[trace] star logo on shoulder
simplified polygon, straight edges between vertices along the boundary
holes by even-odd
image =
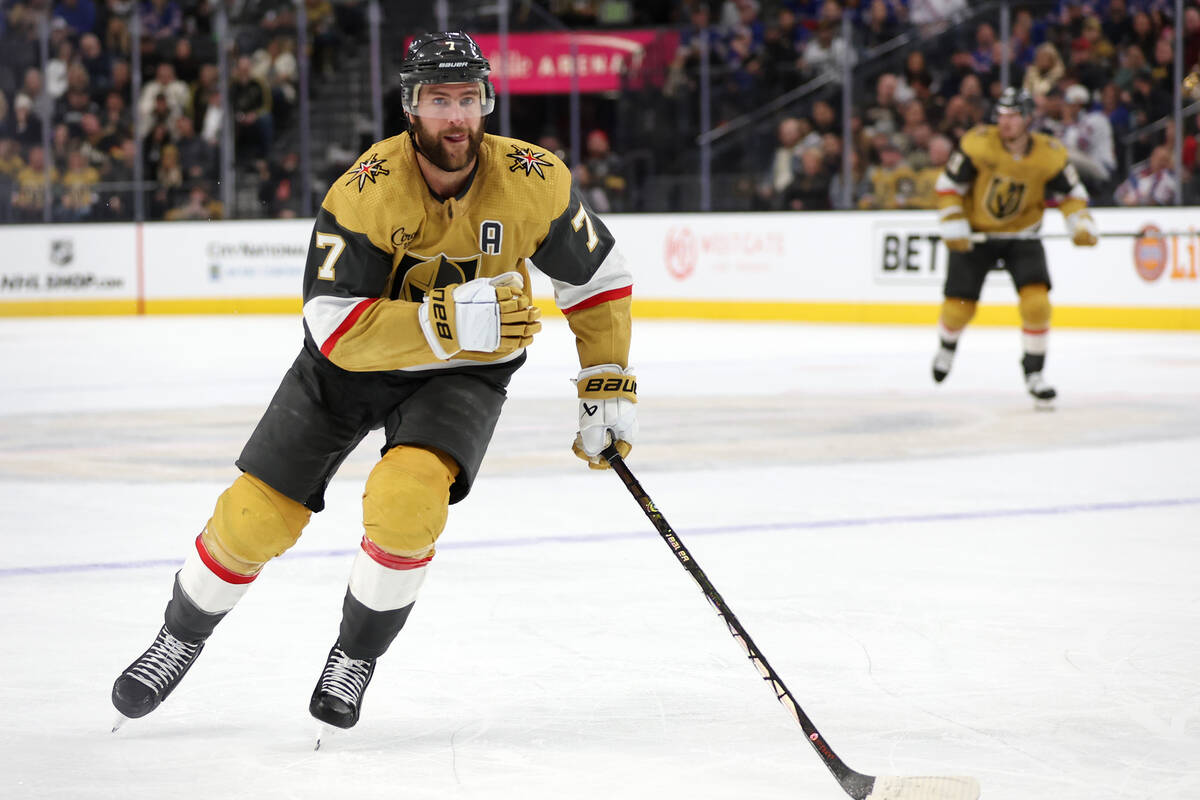
[[[522,168],[527,176],[534,173],[544,180],[546,176],[541,168],[553,166],[551,162],[544,160],[545,152],[534,152],[530,147],[522,148],[512,144],[513,152],[505,154],[514,161],[509,167],[510,173]]]
[[[345,185],[357,182],[359,192],[362,192],[368,179],[374,185],[378,176],[387,176],[391,171],[382,166],[388,159],[380,159],[374,153],[347,173],[350,178]]]

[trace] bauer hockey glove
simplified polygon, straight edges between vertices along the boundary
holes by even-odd
[[[966,252],[972,248],[971,229],[965,217],[960,215],[953,215],[947,218],[941,219],[939,225],[941,236],[948,249],[955,252]]]
[[[540,310],[533,306],[530,297],[523,293],[523,280],[518,272],[507,272],[492,278],[479,278],[463,284],[434,289],[426,296],[418,313],[421,329],[434,354],[444,361],[463,351],[504,355],[531,344],[533,335],[541,330]]]
[[[591,469],[609,469],[609,464],[599,453],[614,440],[618,451],[623,458],[628,455],[638,431],[636,412],[636,379],[631,368],[622,369],[614,363],[583,368],[575,381],[579,399],[579,428],[572,447],[574,454],[587,461]]]
[[[1084,209],[1076,212],[1066,218],[1066,223],[1071,235],[1073,244],[1077,246],[1089,247],[1094,246],[1098,243],[1098,229],[1094,219],[1088,210]]]

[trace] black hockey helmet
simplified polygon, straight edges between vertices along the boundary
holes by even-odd
[[[488,115],[495,107],[495,90],[489,78],[491,69],[478,44],[471,36],[461,31],[423,33],[411,42],[399,69],[403,109],[407,113],[417,115],[420,87],[424,85],[437,84],[478,83],[480,88],[481,115]]]
[[[1018,113],[1027,118],[1032,117],[1034,110],[1034,101],[1028,91],[1014,87],[1006,87],[996,102],[993,110],[995,115],[1011,113]]]

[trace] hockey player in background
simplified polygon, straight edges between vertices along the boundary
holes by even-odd
[[[419,35],[408,48],[399,76],[409,131],[374,144],[329,190],[316,217],[303,280],[304,344],[236,463],[243,472],[223,494],[176,576],[162,626],[152,645],[116,678],[111,699],[124,719],[148,715],[175,689],[215,628],[253,583],[266,562],[292,547],[313,513],[323,510],[325,488],[342,462],[370,431],[383,428],[386,442],[363,492],[363,538],[350,570],[339,629],[308,706],[316,720],[342,729],[356,725],[376,662],[404,626],[430,566],[451,505],[468,495],[493,433],[511,376],[526,361],[526,348],[542,326],[531,302],[526,258],[547,274],[576,341],[581,368],[577,381],[579,425],[572,450],[596,469],[608,466],[599,451],[612,440],[624,455],[636,436],[636,385],[628,361],[632,277],[609,232],[572,186],[570,171],[558,158],[525,142],[484,133],[484,121],[496,102],[488,64],[475,41],[460,31]]]
[[[1041,406],[1050,403],[1057,394],[1043,376],[1051,314],[1049,295],[1051,284],[1043,243],[1036,238],[1000,238],[975,241],[972,234],[1037,234],[1048,197],[1056,196],[1075,246],[1094,246],[1097,242],[1097,227],[1088,209],[1088,195],[1062,144],[1051,136],[1028,130],[1034,105],[1028,93],[1009,87],[996,102],[996,124],[977,126],[964,134],[936,184],[941,235],[950,253],[938,328],[940,343],[931,368],[934,380],[941,383],[950,372],[958,340],[975,313],[984,281],[989,271],[1000,265],[1009,273],[1017,289],[1023,348],[1022,366],[1027,390]]]

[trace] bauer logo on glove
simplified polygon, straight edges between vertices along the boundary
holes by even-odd
[[[622,457],[628,456],[638,429],[636,414],[637,384],[631,367],[623,369],[614,363],[584,368],[576,380],[579,403],[579,429],[572,446],[573,452],[588,463],[592,469],[606,469],[610,466],[600,452],[613,441]]]

